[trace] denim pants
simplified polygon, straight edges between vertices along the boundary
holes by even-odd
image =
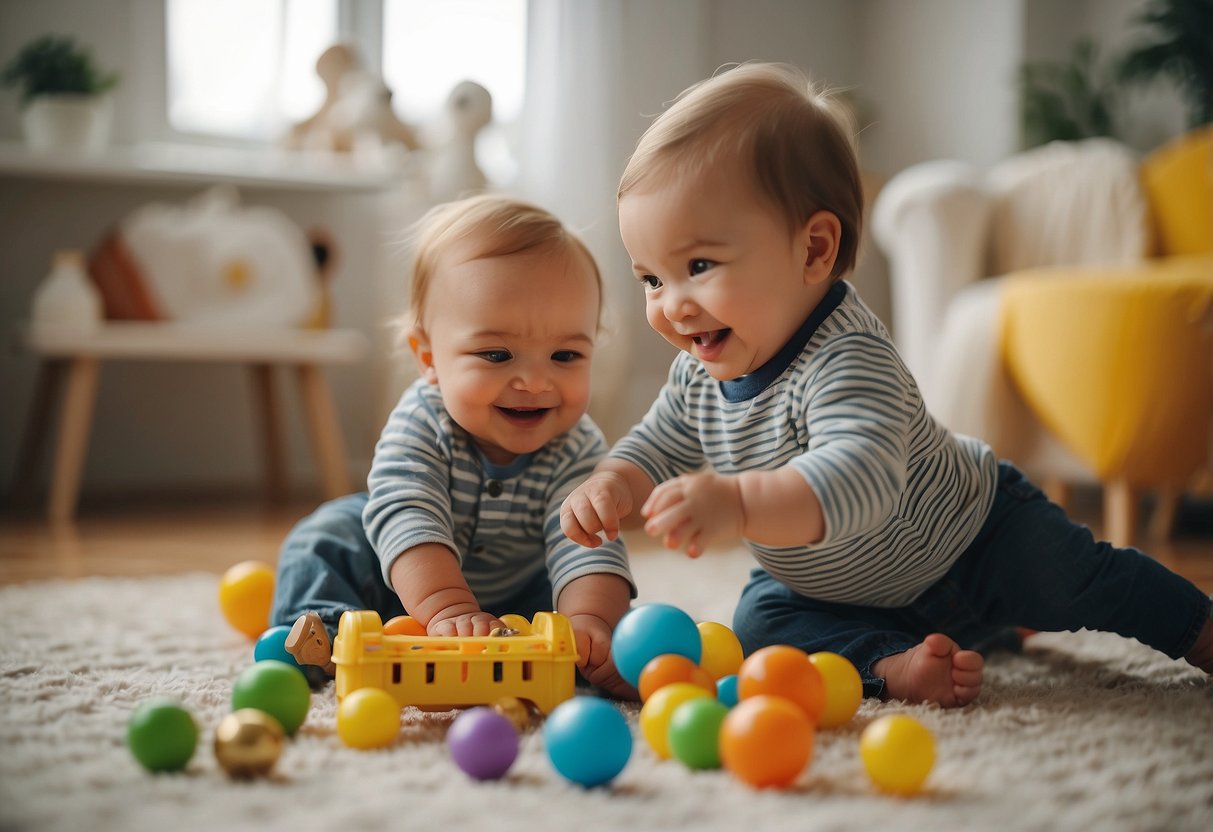
[[[376,610],[384,622],[406,612],[398,595],[385,581],[380,560],[365,534],[361,516],[369,495],[360,493],[336,499],[322,505],[296,525],[285,539],[280,551],[270,625],[290,625],[303,613],[314,611],[322,619],[331,639],[335,637],[340,617],[347,610]],[[514,596],[488,611],[496,615],[515,613],[531,618],[536,612],[552,610],[552,590],[546,570],[541,569],[535,578]]]
[[[879,659],[908,650],[932,632],[942,632],[966,649],[980,649],[1015,625],[1043,631],[1103,630],[1136,639],[1176,659],[1188,653],[1210,613],[1211,601],[1197,587],[1136,549],[1095,541],[1087,527],[1075,524],[1013,465],[1000,463],[997,491],[989,515],[975,538],[943,577],[905,608],[879,608],[818,601],[797,594],[760,569],[754,569],[740,599],[733,626],[747,653],[766,645],[791,644],[808,652],[833,651],[846,657],[860,670],[866,696],[879,696],[885,684],[871,669]]]

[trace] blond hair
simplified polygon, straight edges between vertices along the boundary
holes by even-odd
[[[750,176],[759,193],[787,218],[789,230],[799,229],[816,211],[825,210],[837,215],[842,229],[839,252],[830,275],[835,281],[854,267],[863,220],[863,198],[850,115],[843,103],[810,80],[800,69],[784,63],[745,63],[689,88],[645,130],[626,166],[618,190],[618,198],[670,176],[697,176],[718,165],[737,165]]]
[[[436,206],[428,211],[414,227],[415,242],[408,312],[397,320],[397,326],[406,331],[420,324],[430,285],[444,258],[457,246],[465,244],[472,247],[462,253],[464,261],[540,253],[565,254],[571,259],[582,258],[595,278],[599,301],[598,319],[600,323],[603,294],[602,278],[595,259],[583,241],[551,213],[533,204],[505,195],[484,194]]]

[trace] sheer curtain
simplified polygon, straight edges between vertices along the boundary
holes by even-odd
[[[650,330],[644,318],[642,292],[631,273],[630,262],[619,240],[615,204],[618,177],[641,132],[666,101],[703,75],[703,6],[695,0],[664,0],[658,4],[639,0],[529,0],[527,92],[519,133],[519,174],[514,190],[552,211],[582,234],[602,269],[605,286],[606,330],[595,359],[595,389],[590,411],[612,441],[645,413],[665,377],[674,351]]]

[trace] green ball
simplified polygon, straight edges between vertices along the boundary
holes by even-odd
[[[304,674],[297,668],[276,660],[264,660],[247,667],[237,679],[233,687],[232,700],[232,711],[248,708],[258,709],[275,717],[282,726],[287,735],[293,735],[305,720],[310,703],[310,689]]]
[[[198,735],[197,726],[191,714],[175,701],[165,698],[157,698],[141,702],[131,715],[127,728],[127,743],[133,755],[142,766],[153,772],[182,770],[192,757],[196,748]]]
[[[729,711],[728,707],[716,699],[703,697],[690,700],[677,707],[671,717],[668,729],[668,739],[671,753],[690,769],[720,769],[719,738],[721,726]]]

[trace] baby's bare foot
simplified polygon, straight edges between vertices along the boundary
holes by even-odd
[[[961,707],[974,700],[979,694],[982,680],[983,660],[979,653],[968,650],[961,650],[956,642],[944,635],[936,633],[927,636],[922,643],[904,652],[887,657],[876,662],[873,667],[874,673],[885,680],[885,691],[888,698],[914,702],[933,702],[945,707]]]
[[[1208,673],[1213,674],[1213,617],[1207,619],[1193,647],[1185,657],[1186,661]]]

